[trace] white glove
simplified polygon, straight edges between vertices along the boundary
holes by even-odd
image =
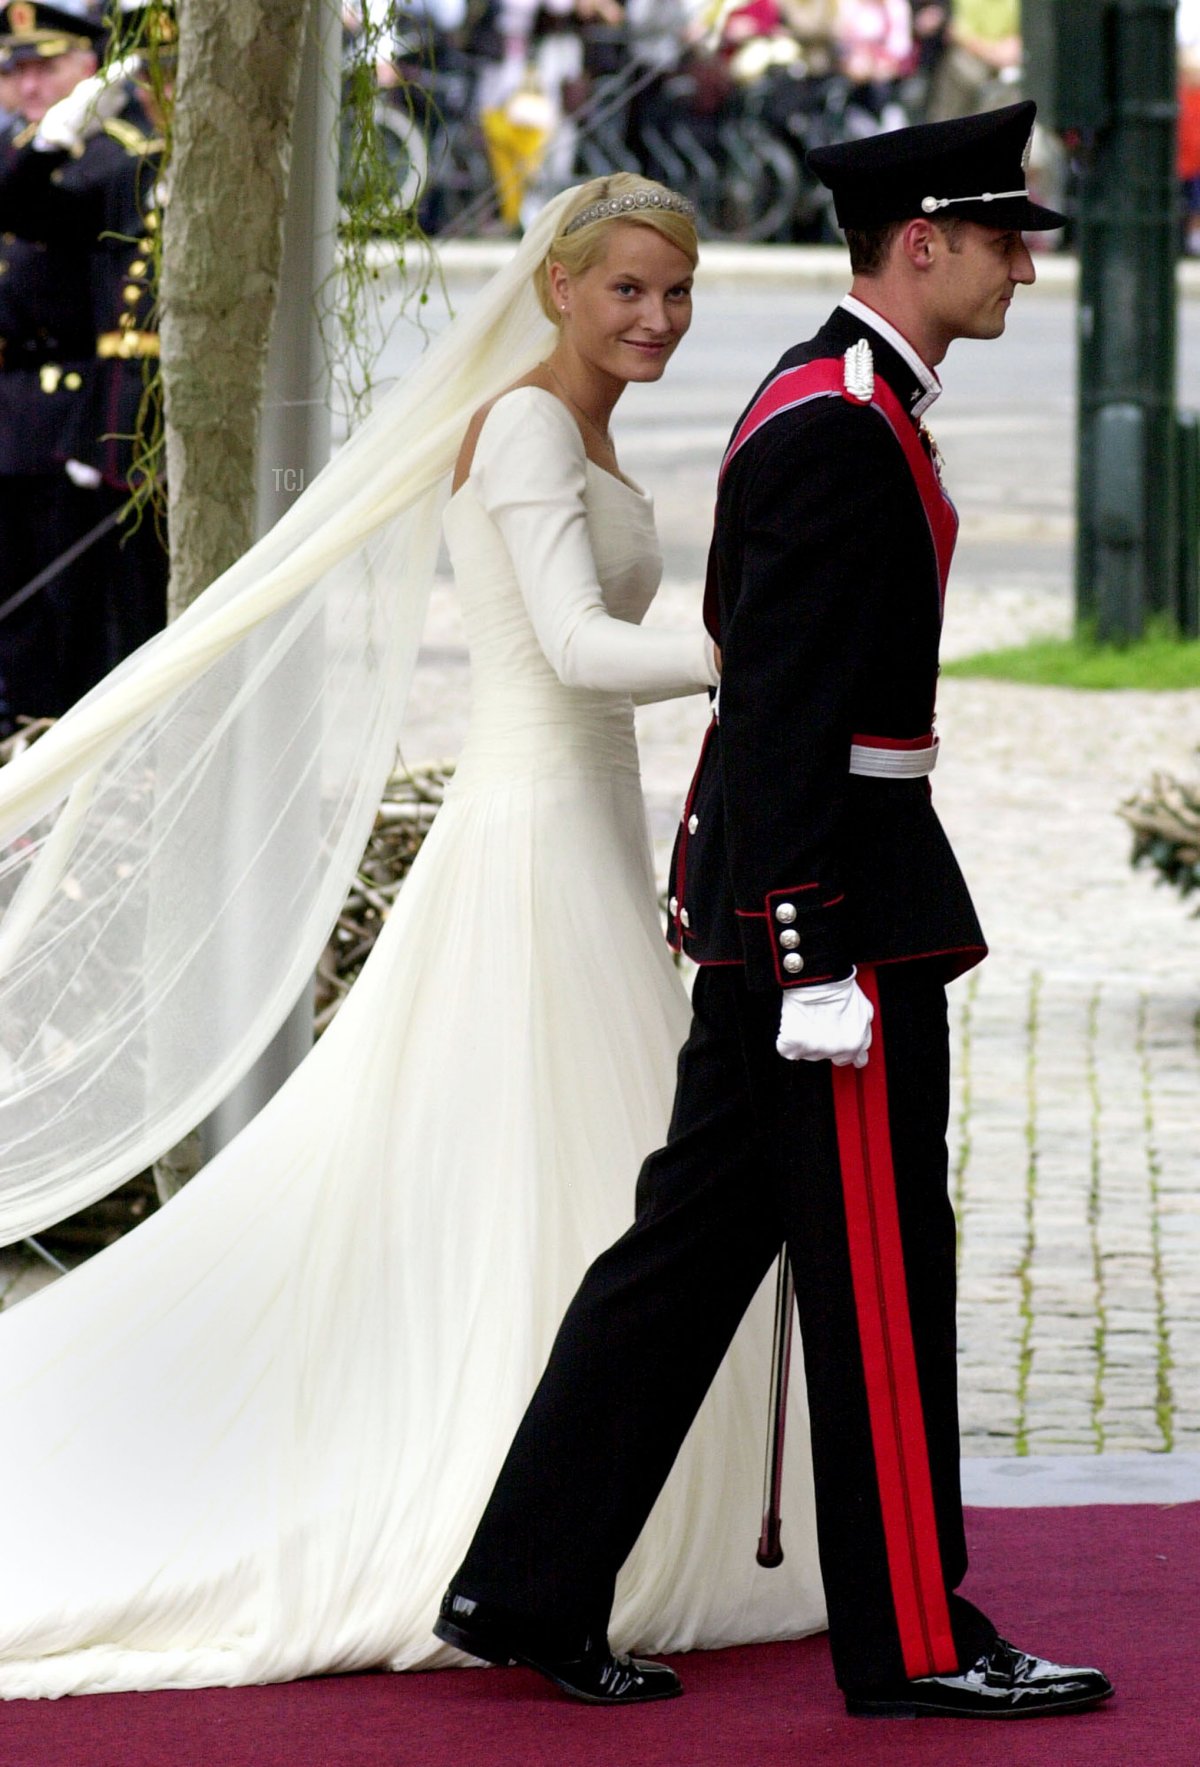
[[[784,990],[779,1033],[776,1043],[777,1052],[787,1060],[830,1061],[835,1065],[862,1068],[867,1064],[874,1008],[856,982],[854,969],[848,977],[832,983]]]
[[[103,483],[101,472],[92,466],[74,459],[66,459],[65,470],[67,476],[77,488],[96,489]]]
[[[137,69],[137,59],[131,59],[110,65],[100,73],[83,80],[66,96],[48,109],[40,122],[32,144],[36,151],[74,151],[89,137],[99,132],[105,121],[117,115],[126,105],[129,97],[123,82]]]

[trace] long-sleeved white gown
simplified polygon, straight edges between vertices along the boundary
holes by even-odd
[[[502,397],[485,422],[469,480],[449,503],[445,527],[468,633],[474,682],[471,726],[453,785],[374,953],[332,1028],[272,1102],[181,1195],[125,1239],[0,1319],[0,1695],[11,1697],[270,1680],[377,1665],[407,1668],[457,1661],[429,1633],[440,1595],[463,1553],[567,1303],[590,1259],[629,1224],[637,1168],[665,1131],[688,1007],[658,925],[630,699],[701,690],[712,668],[704,634],[638,630],[661,568],[648,498],[587,460],[570,412],[532,387]],[[771,1297],[763,1293],[747,1318],[619,1585],[613,1643],[665,1650],[795,1635],[823,1624],[804,1407],[797,1391],[789,1423],[785,1566],[769,1573],[755,1566],[768,1379]]]

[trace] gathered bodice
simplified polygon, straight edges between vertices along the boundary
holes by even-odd
[[[632,698],[701,688],[698,635],[620,630],[639,625],[657,590],[662,565],[649,496],[586,459],[575,424],[556,399],[529,387],[503,399],[483,426],[471,474],[448,503],[444,526],[471,657],[473,710],[458,774],[461,783],[491,782],[518,773],[573,767],[636,770]]]

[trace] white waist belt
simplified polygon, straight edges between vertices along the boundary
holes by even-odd
[[[932,772],[937,762],[938,740],[935,736],[927,745],[916,748],[897,748],[856,741],[851,745],[849,767],[850,774],[882,778],[909,778],[925,776]]]

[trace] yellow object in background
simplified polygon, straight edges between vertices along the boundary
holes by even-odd
[[[522,87],[503,108],[482,111],[480,122],[496,188],[500,215],[505,224],[514,227],[518,224],[522,202],[528,187],[540,168],[553,133],[555,119],[553,106],[543,93],[529,87]]]

